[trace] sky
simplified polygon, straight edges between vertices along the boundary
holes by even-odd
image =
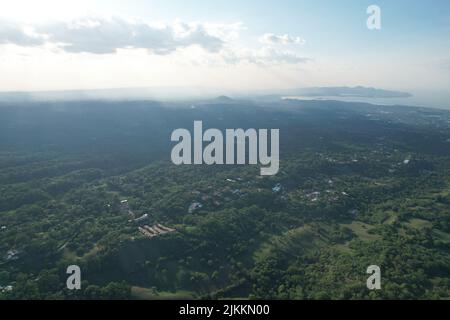
[[[272,90],[302,87],[327,86],[368,86],[387,89],[408,91],[447,92],[450,85],[450,1],[446,0],[369,0],[276,0],[246,0],[167,0],[163,1],[143,0],[80,0],[74,1],[56,0],[0,1],[0,91],[23,91],[155,87],[221,88],[233,91]],[[381,30],[370,30],[367,26],[369,5],[377,5],[381,11]]]

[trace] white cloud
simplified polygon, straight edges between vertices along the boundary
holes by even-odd
[[[299,64],[308,62],[310,59],[299,55],[293,51],[276,49],[268,46],[263,47],[258,49],[236,48],[228,48],[222,51],[222,57],[226,63],[231,64],[237,64],[242,63],[247,64],[268,65],[291,64]]]
[[[34,34],[26,27],[16,23],[0,19],[0,44],[15,44],[21,46],[36,46],[40,45],[44,43],[44,39]]]
[[[287,34],[281,35],[276,35],[272,33],[267,33],[260,37],[260,42],[266,45],[273,45],[278,44],[287,45],[294,44],[303,45],[305,42],[305,40],[299,37],[294,37]]]
[[[45,34],[50,42],[58,43],[61,49],[68,52],[77,53],[85,52],[96,54],[103,54],[114,53],[119,49],[133,48],[140,49],[146,49],[155,54],[166,54],[171,53],[179,49],[193,45],[197,45],[210,52],[216,52],[221,49],[224,40],[218,36],[212,34],[205,25],[198,23],[191,24],[185,23],[181,23],[158,25],[154,25],[141,21],[133,21],[120,18],[111,18],[109,19],[89,17],[69,22],[61,22],[38,26],[37,33]]]
[[[31,26],[26,26],[0,19],[0,44],[13,44],[25,47],[41,45],[45,43],[57,44],[59,48],[67,52],[76,53],[83,53],[104,54],[115,53],[119,49],[133,48],[138,49],[146,49],[155,54],[169,54],[179,49],[195,45],[200,47],[209,52],[216,52],[221,49],[225,41],[236,36],[239,24],[222,25],[176,22],[172,24],[151,24],[137,20],[127,20],[120,18],[110,18],[87,17],[67,22],[59,22],[42,24]]]
[[[130,20],[118,17],[108,18],[94,16],[80,18],[75,20],[36,24],[25,27],[19,24],[9,23],[0,20],[0,44],[14,44],[21,47],[41,46],[68,53],[115,54],[124,49],[146,50],[152,54],[162,56],[177,52],[177,59],[199,65],[234,65],[243,64],[264,65],[298,64],[306,62],[310,59],[300,56],[291,50],[280,50],[269,45],[265,45],[259,48],[250,48],[239,44],[240,33],[244,28],[241,23],[225,24],[202,23],[198,22],[189,23],[180,21],[176,21],[172,23],[151,23],[141,20]],[[303,39],[287,36],[277,36],[269,34],[263,36],[265,42],[270,44],[277,43],[302,43]]]

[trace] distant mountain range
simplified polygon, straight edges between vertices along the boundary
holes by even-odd
[[[320,87],[304,88],[293,90],[291,94],[296,95],[311,97],[353,97],[376,98],[405,98],[413,96],[409,93],[397,91],[393,91],[368,87],[356,86],[358,87]]]
[[[0,92],[0,101],[27,101],[38,100],[42,101],[51,100],[94,100],[98,99],[105,100],[177,100],[200,99],[214,99],[214,102],[229,103],[234,101],[218,89],[193,88],[185,87],[162,88],[151,87],[147,88],[126,88],[86,90],[51,91],[29,92]],[[270,90],[260,90],[246,93],[236,90],[228,94],[237,99],[246,98],[280,99],[287,96],[302,97],[342,97],[377,98],[407,98],[412,96],[410,93],[380,89],[368,87],[356,86],[358,87],[318,87],[278,90],[274,91]]]
[[[233,99],[227,96],[221,95],[223,96],[220,96],[214,99],[215,102],[224,103],[230,103],[234,101]]]

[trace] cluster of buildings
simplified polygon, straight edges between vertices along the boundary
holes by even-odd
[[[0,286],[0,292],[4,293],[9,292],[11,292],[13,290],[13,286],[9,285],[7,286]]]
[[[19,258],[19,253],[21,253],[17,250],[12,249],[8,251],[7,252],[4,258],[6,262],[18,260]]]
[[[166,227],[160,224],[156,224],[152,226],[151,227],[147,225],[137,227],[139,228],[140,233],[149,238],[157,237],[158,236],[169,233],[175,232],[177,230],[167,227]]]
[[[129,222],[137,224],[139,232],[145,236],[151,238],[159,236],[165,234],[175,232],[176,230],[162,225],[158,223],[151,226],[149,225],[150,217],[148,213],[143,214],[136,218],[135,213],[131,209],[129,205],[128,200],[121,200],[121,210],[129,215],[130,219]]]
[[[210,195],[202,194],[202,192],[195,190],[191,191],[191,194],[200,199],[204,202],[211,202],[214,206],[218,207],[222,204],[222,200],[226,202],[230,201],[236,197],[241,198],[247,195],[248,190],[246,188],[251,186],[252,182],[245,183],[245,189],[225,187],[220,190],[212,190]],[[192,213],[204,207],[203,203],[195,201],[189,205],[188,209],[188,213]],[[274,193],[280,193],[283,191],[283,187],[281,183],[276,183],[271,190]],[[238,178],[232,179],[228,178],[225,182],[234,183],[242,182],[244,180],[242,178]],[[264,189],[258,188],[257,191],[260,192]],[[213,186],[208,186],[208,189],[213,189]]]

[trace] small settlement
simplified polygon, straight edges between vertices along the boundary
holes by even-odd
[[[147,213],[143,214],[136,218],[135,212],[131,209],[127,199],[121,201],[121,208],[122,212],[126,213],[130,219],[129,222],[136,224],[139,232],[146,237],[151,238],[174,232],[176,232],[176,229],[170,228],[163,225],[159,223],[155,223],[150,226],[151,216]]]

